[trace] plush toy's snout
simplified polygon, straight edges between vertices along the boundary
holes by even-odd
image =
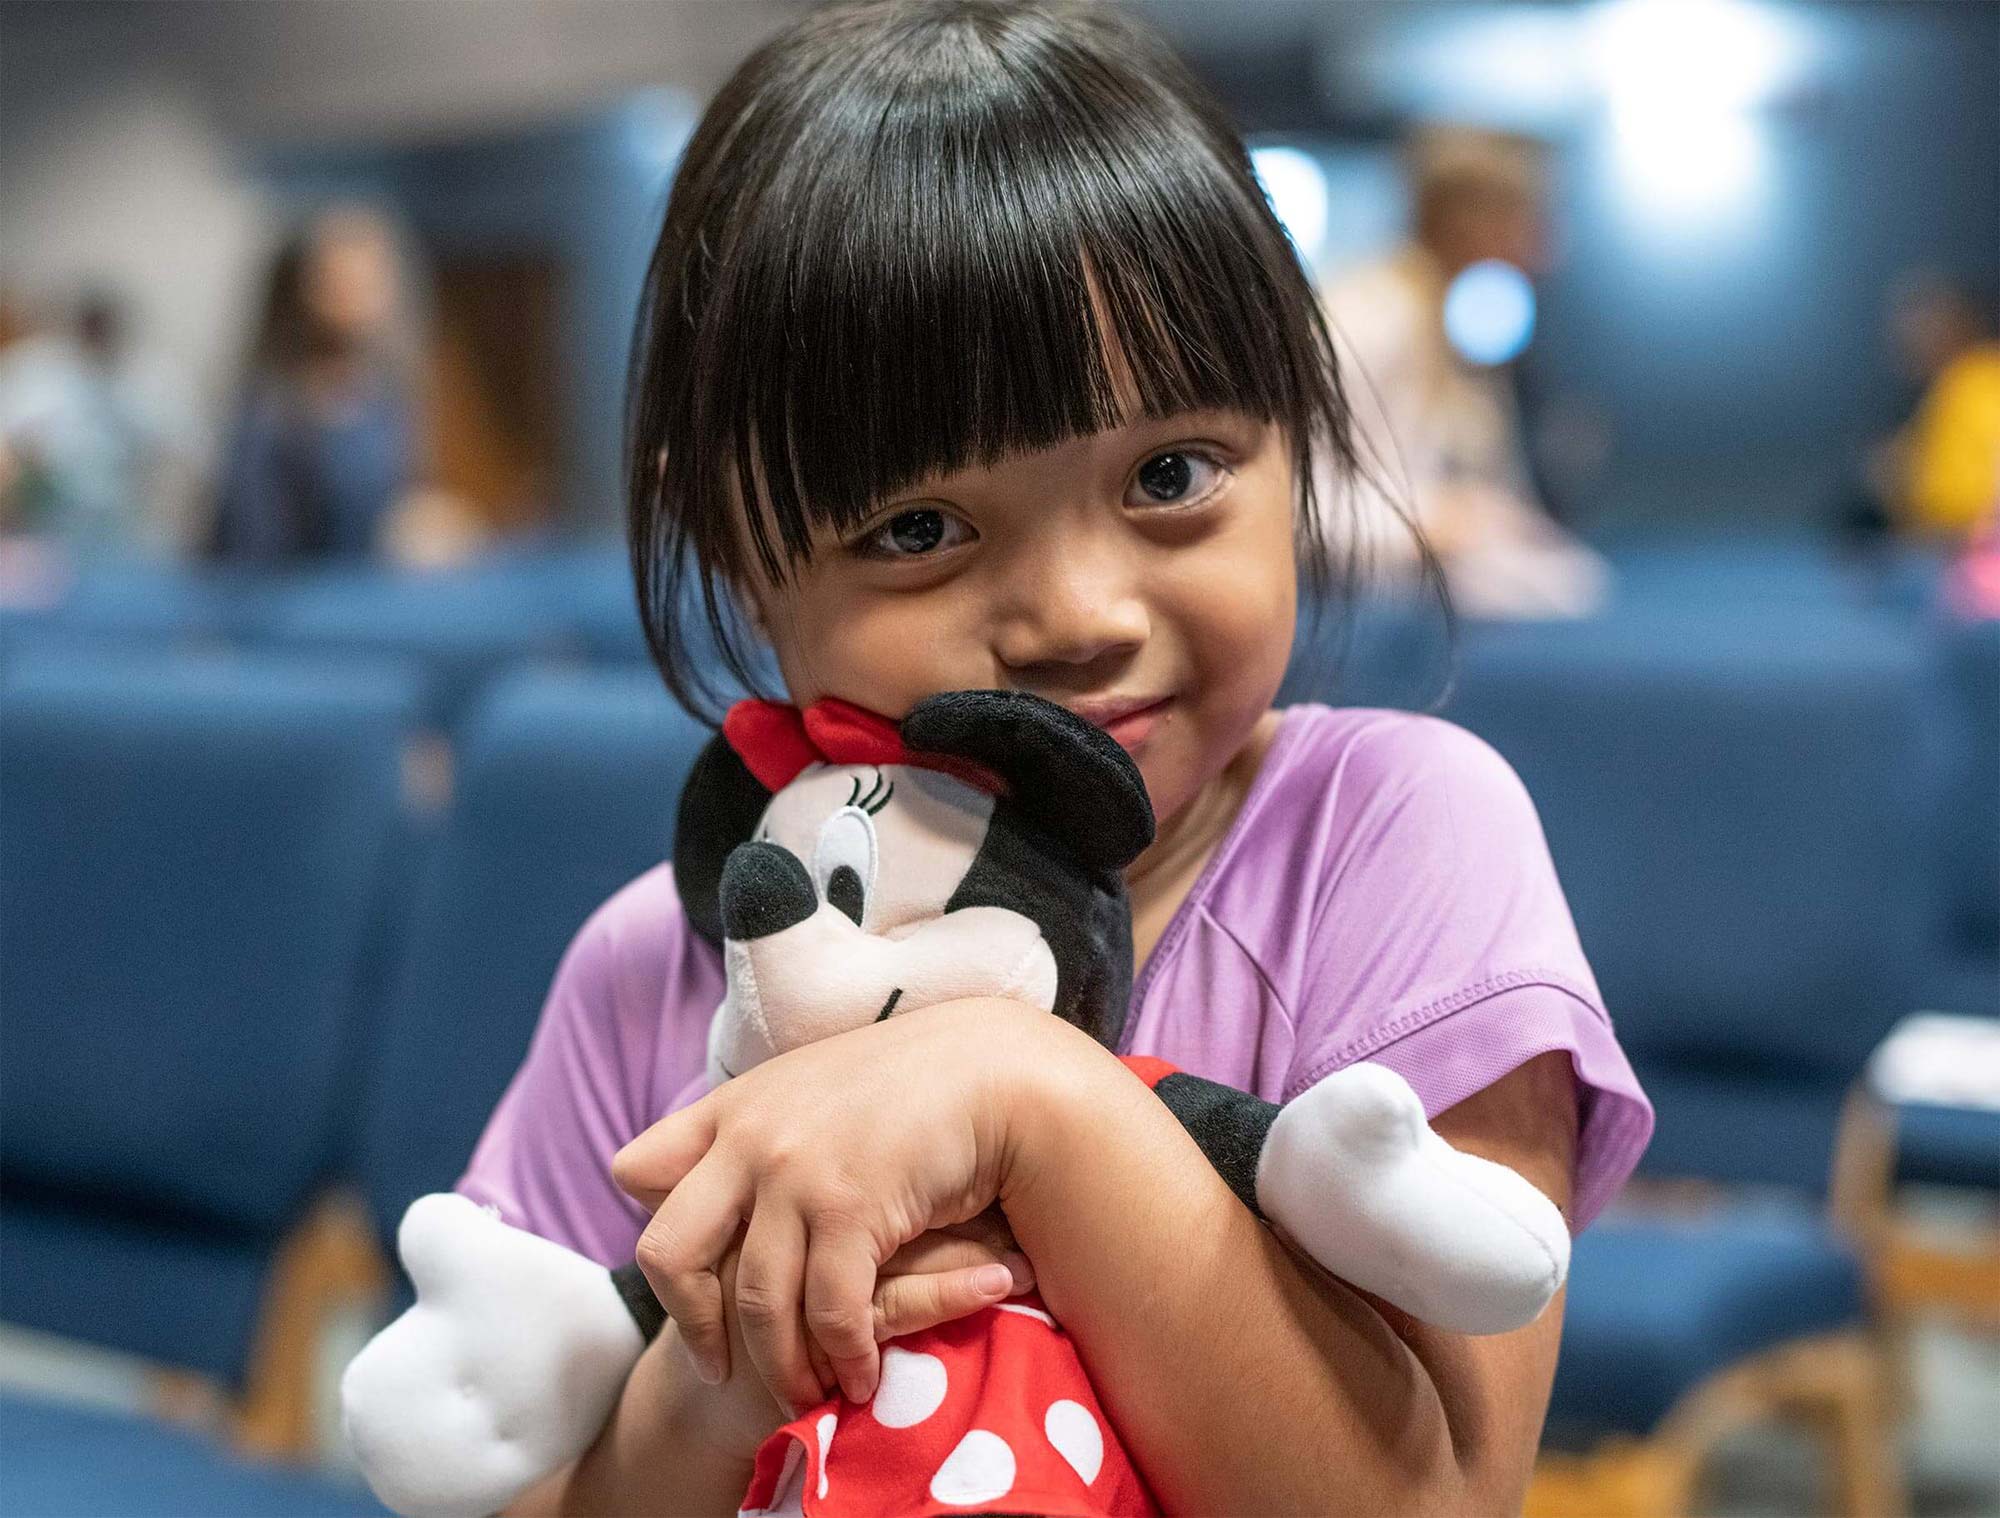
[[[802,860],[779,844],[761,841],[744,843],[732,851],[725,864],[719,889],[721,922],[729,940],[747,942],[771,936],[810,918],[820,906],[813,881]]]

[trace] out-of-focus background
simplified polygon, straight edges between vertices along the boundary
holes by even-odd
[[[402,1206],[450,1183],[523,1048],[561,950],[593,905],[669,851],[674,791],[704,734],[669,704],[646,660],[618,535],[620,399],[633,307],[679,152],[708,93],[798,6],[773,0],[8,0],[0,6],[0,1388],[0,1511],[24,1513],[366,1513],[331,1407],[339,1365],[404,1297],[388,1263]],[[2000,1513],[2000,781],[2000,7],[1985,3],[1137,1],[1227,102],[1337,326],[1370,472],[1352,502],[1375,572],[1351,616],[1307,619],[1286,697],[1435,708],[1495,742],[1534,791],[1588,951],[1661,1123],[1640,1183],[1579,1245],[1536,1513]],[[1396,511],[1426,526],[1462,615],[1454,639],[1397,547]]]

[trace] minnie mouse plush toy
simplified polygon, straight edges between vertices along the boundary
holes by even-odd
[[[1047,1009],[1118,1049],[1132,989],[1131,935],[1122,871],[1153,838],[1154,819],[1137,769],[1113,739],[1056,705],[1018,692],[966,691],[932,697],[896,723],[834,700],[805,709],[745,701],[699,759],[681,798],[674,878],[690,920],[722,953],[728,989],[710,1028],[708,1074],[717,1083],[792,1047],[916,1008],[973,996],[1007,996]],[[342,1385],[347,1430],[376,1493],[409,1518],[489,1514],[590,1445],[663,1313],[634,1265],[614,1272],[509,1226],[460,1196],[419,1198],[399,1230],[399,1250],[419,1296],[352,1364]],[[1242,1202],[1333,1275],[1429,1323],[1468,1334],[1509,1331],[1538,1317],[1565,1278],[1569,1233],[1556,1207],[1513,1170],[1453,1150],[1429,1128],[1419,1099],[1393,1071],[1364,1062],[1334,1073],[1281,1107],[1145,1057],[1125,1063],[1167,1103]],[[988,1511],[1086,1515],[1154,1512],[1061,1328],[1031,1294],[885,1346],[879,1390],[865,1406],[834,1399],[773,1433],[760,1455],[744,1511],[819,1515]]]

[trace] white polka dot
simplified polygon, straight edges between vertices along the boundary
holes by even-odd
[[[948,1384],[946,1368],[938,1356],[889,1346],[883,1352],[879,1385],[871,1404],[875,1419],[889,1428],[904,1428],[919,1424],[936,1412],[945,1398]]]
[[[828,1497],[827,1461],[837,1422],[836,1414],[826,1413],[817,1420],[816,1428],[819,1451],[819,1471],[817,1487],[818,1498],[823,1501]]]
[[[930,1494],[935,1501],[959,1506],[990,1502],[1005,1496],[1012,1487],[1016,1476],[1016,1462],[1012,1450],[1000,1436],[987,1430],[975,1429],[965,1435],[940,1468],[931,1483]]]
[[[1102,1467],[1104,1449],[1102,1433],[1095,1418],[1088,1409],[1073,1400],[1063,1399],[1052,1403],[1045,1414],[1044,1429],[1049,1442],[1087,1485],[1095,1480]]]
[[[1023,1305],[1002,1302],[995,1305],[999,1311],[1017,1314],[1036,1319],[1052,1327],[1056,1326],[1055,1321],[1051,1315],[1044,1311]]]

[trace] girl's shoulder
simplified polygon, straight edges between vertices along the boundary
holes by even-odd
[[[1508,762],[1479,737],[1441,718],[1398,711],[1302,706],[1289,709],[1239,818],[1190,906],[1222,929],[1294,1011],[1310,1003],[1347,1007],[1408,1003],[1410,997],[1471,995],[1478,987],[1544,980],[1596,1010],[1599,1001],[1532,800]]]
[[[621,887],[591,913],[568,948],[562,975],[590,978],[619,1000],[656,1006],[683,982],[692,981],[703,987],[720,980],[720,956],[695,930],[683,906],[670,862],[662,862]]]
[[[1359,837],[1392,827],[1407,840],[1413,832],[1442,828],[1456,835],[1463,819],[1504,817],[1517,823],[1533,821],[1533,806],[1523,785],[1505,759],[1480,737],[1442,718],[1399,710],[1304,704],[1288,708],[1232,834],[1234,846],[1311,853],[1340,851]]]

